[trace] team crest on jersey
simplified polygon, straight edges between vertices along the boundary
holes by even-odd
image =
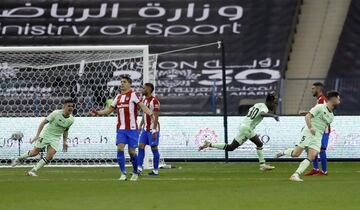
[[[128,96],[124,99],[129,100],[130,98]]]
[[[197,134],[195,138],[195,144],[198,146],[202,145],[206,139],[212,143],[216,143],[218,140],[218,136],[214,130],[207,128],[203,128],[205,129],[201,129]]]

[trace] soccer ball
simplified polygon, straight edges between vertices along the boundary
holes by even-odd
[[[24,136],[22,132],[18,131],[14,133],[13,133],[11,137],[12,139],[17,140],[21,140]]]

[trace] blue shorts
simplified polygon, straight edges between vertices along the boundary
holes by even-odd
[[[139,135],[138,130],[117,130],[116,146],[117,145],[121,143],[126,144],[128,144],[128,147],[135,148],[137,148],[138,144],[138,139]]]
[[[329,133],[324,133],[322,137],[321,145],[321,149],[326,150],[326,149],[328,146],[329,137]]]
[[[147,131],[143,130],[141,134],[139,143],[143,143],[150,146],[158,146],[159,144],[159,142],[160,132],[156,132],[156,137],[154,140],[152,137],[152,133],[151,131]]]

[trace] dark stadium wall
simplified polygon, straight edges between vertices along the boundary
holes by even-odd
[[[360,99],[360,93],[359,91],[360,87],[359,83],[360,75],[360,56],[359,52],[360,44],[359,36],[360,26],[359,20],[360,16],[360,0],[352,0],[339,42],[332,61],[326,82],[327,89],[336,89],[340,91],[342,96],[342,102],[337,111],[338,114],[347,115],[359,115]]]

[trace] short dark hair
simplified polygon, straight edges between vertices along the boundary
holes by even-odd
[[[125,79],[126,80],[131,84],[132,84],[132,78],[131,80],[130,75],[123,75],[122,74],[121,79]]]
[[[269,92],[266,98],[266,102],[271,102],[275,101],[276,97],[274,92],[270,92],[270,94]]]
[[[319,87],[323,88],[324,87],[323,83],[319,82],[315,82],[314,84],[313,82],[313,86]]]
[[[154,90],[154,85],[151,83],[145,83],[145,86],[147,86],[151,88],[151,94]]]
[[[64,100],[63,103],[64,104],[71,103],[75,103],[75,100],[71,98],[68,98]]]
[[[329,99],[333,97],[337,97],[341,95],[340,94],[338,91],[332,90],[330,91],[328,91],[326,95],[326,98]]]

